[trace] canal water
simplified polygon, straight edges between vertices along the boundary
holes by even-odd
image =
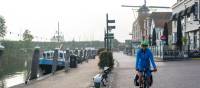
[[[16,47],[11,49],[9,47],[7,50],[6,46],[4,50],[0,50],[0,88],[8,88],[19,84],[24,83],[27,76],[27,74],[30,70],[31,61],[32,55],[32,50],[23,48]]]

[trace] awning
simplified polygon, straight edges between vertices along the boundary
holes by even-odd
[[[195,5],[191,5],[193,6],[188,7],[186,12],[188,12],[185,14],[189,15],[195,11]]]
[[[185,12],[183,9],[182,11],[181,11],[178,13],[180,18],[183,19],[184,18]]]
[[[178,14],[176,13],[172,15],[171,20],[177,20],[178,18]]]
[[[187,12],[187,9],[183,10],[179,12],[179,16],[183,16],[181,17],[186,16]]]
[[[195,9],[195,5],[193,5],[189,7],[184,10],[183,10],[178,13],[176,13],[173,15],[172,16],[171,20],[177,20],[179,16],[182,18],[184,17],[182,16],[188,16],[189,17],[191,13],[194,13]]]

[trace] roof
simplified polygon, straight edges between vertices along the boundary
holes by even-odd
[[[150,16],[150,18],[154,20],[155,24],[155,27],[164,28],[164,24],[167,22],[169,22],[172,15],[172,12],[153,12]]]

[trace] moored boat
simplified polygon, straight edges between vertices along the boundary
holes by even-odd
[[[47,74],[52,72],[52,68],[54,64],[54,59],[57,59],[55,61],[58,63],[54,65],[56,65],[56,70],[60,70],[64,68],[65,66],[65,59],[66,55],[65,54],[66,52],[62,50],[58,50],[58,58],[54,58],[54,51],[50,50],[51,51],[44,51],[41,58],[40,57],[39,64],[39,68],[42,73],[43,74]]]

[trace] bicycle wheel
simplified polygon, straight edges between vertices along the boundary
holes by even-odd
[[[144,88],[149,88],[149,83],[147,79],[144,84]]]

